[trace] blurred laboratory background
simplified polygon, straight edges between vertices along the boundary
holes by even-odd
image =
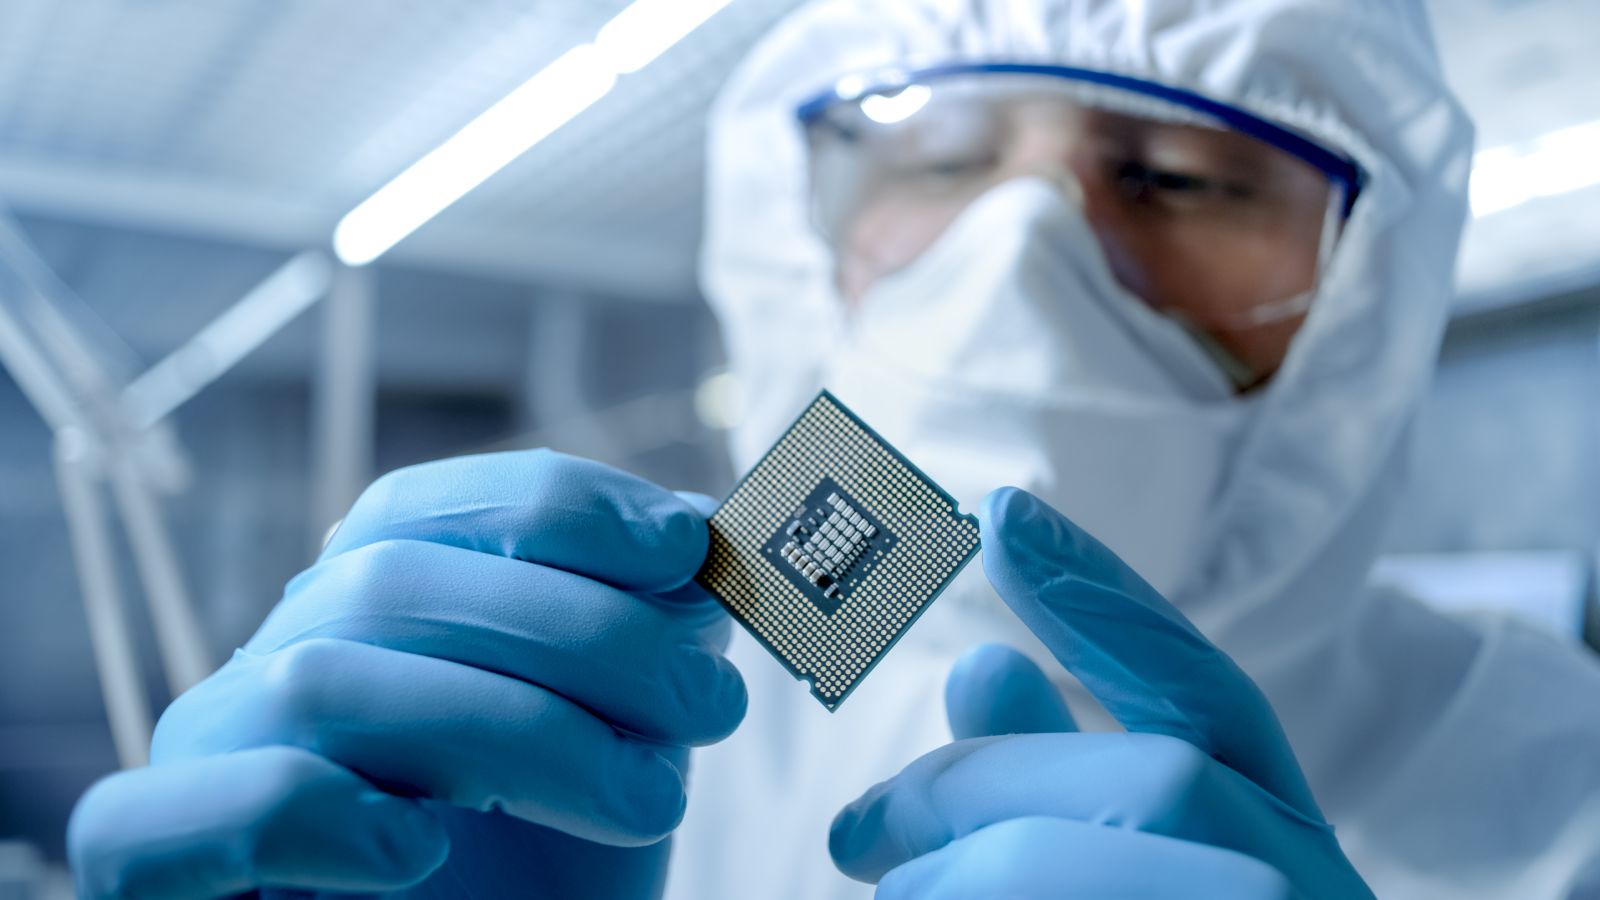
[[[627,0],[6,0],[0,4],[0,487],[0,898],[53,869],[72,802],[93,779],[138,756],[129,737],[183,685],[245,639],[361,488],[377,473],[430,458],[497,448],[550,446],[602,459],[670,486],[721,494],[732,482],[721,433],[737,410],[737,386],[720,373],[720,336],[695,286],[705,116],[716,90],[742,55],[796,0],[681,0],[675,20],[643,24],[660,46],[627,47],[634,72],[596,81],[571,54],[630,8]],[[1581,640],[1600,547],[1600,150],[1600,7],[1590,0],[1433,0],[1445,67],[1481,128],[1460,296],[1420,435],[1421,463],[1378,575],[1438,598],[1504,608]],[[512,145],[439,150],[512,161],[457,201],[375,194],[492,108]]]

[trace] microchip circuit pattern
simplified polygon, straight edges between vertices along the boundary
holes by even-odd
[[[813,695],[829,710],[836,709],[980,548],[977,518],[959,513],[955,501],[827,391],[823,391],[735,488],[710,519],[710,551],[697,579],[797,677],[811,681]]]

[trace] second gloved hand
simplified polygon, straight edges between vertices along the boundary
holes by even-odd
[[[970,652],[954,668],[945,694],[955,742],[926,755],[845,808],[834,822],[829,844],[836,863],[849,876],[878,883],[878,898],[1061,898],[1094,897],[1370,900],[1371,893],[1350,865],[1319,810],[1267,700],[1244,673],[1114,554],[1042,502],[1013,488],[991,493],[982,515],[985,571],[1004,600],[1056,656],[1127,729],[1126,733],[1078,734],[1057,690],[1035,664],[1012,649],[991,645]]]
[[[605,466],[546,452],[462,458],[401,470],[378,481],[356,504],[315,565],[295,579],[260,631],[220,671],[176,701],[158,723],[150,768],[113,776],[91,790],[74,814],[69,843],[85,896],[214,897],[265,887],[347,892],[412,891],[412,896],[647,897],[660,892],[667,852],[664,840],[684,812],[686,748],[720,740],[740,722],[746,701],[742,679],[721,654],[729,620],[690,580],[707,553],[704,516],[684,499]]]

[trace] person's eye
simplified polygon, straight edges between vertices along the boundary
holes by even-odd
[[[894,167],[896,176],[903,178],[938,180],[960,180],[984,177],[998,164],[998,158],[990,154],[976,154],[904,159]]]
[[[993,156],[974,156],[972,157],[957,157],[929,160],[922,167],[924,171],[931,175],[946,177],[963,177],[989,171],[998,162]]]
[[[1190,203],[1211,201],[1248,199],[1253,193],[1249,186],[1239,182],[1198,173],[1168,168],[1155,168],[1136,162],[1127,162],[1118,168],[1117,181],[1125,194],[1134,198],[1160,200],[1165,199]]]

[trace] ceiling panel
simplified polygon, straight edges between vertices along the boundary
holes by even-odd
[[[1600,4],[1590,0],[1432,0],[1431,6],[1447,75],[1477,121],[1479,150],[1524,150],[1546,135],[1574,125],[1600,121],[1600,54],[1594,51],[1600,32]],[[1511,304],[1600,282],[1600,186],[1540,199],[1469,222],[1460,265],[1461,308],[1464,312]]]
[[[624,0],[557,3],[274,0],[210,2],[166,0],[10,0],[0,6],[0,96],[0,153],[13,158],[36,157],[319,195],[335,189],[359,194],[399,168],[605,21]]]
[[[1472,110],[1479,127],[1479,147],[1495,147],[1525,141],[1578,122],[1600,120],[1600,56],[1595,46],[1600,37],[1600,4],[1592,0],[1429,0],[1447,77]]]
[[[562,52],[591,38],[628,0],[8,0],[0,5],[0,195],[30,211],[272,245],[324,242],[341,214]],[[606,290],[692,296],[693,252],[698,239],[704,114],[717,88],[751,43],[798,0],[734,0],[730,6],[643,72],[623,78],[614,92],[400,246],[397,258]],[[1599,5],[1592,0],[1430,0],[1447,70],[1478,118],[1483,146],[1514,144],[1575,122],[1600,119]]]

